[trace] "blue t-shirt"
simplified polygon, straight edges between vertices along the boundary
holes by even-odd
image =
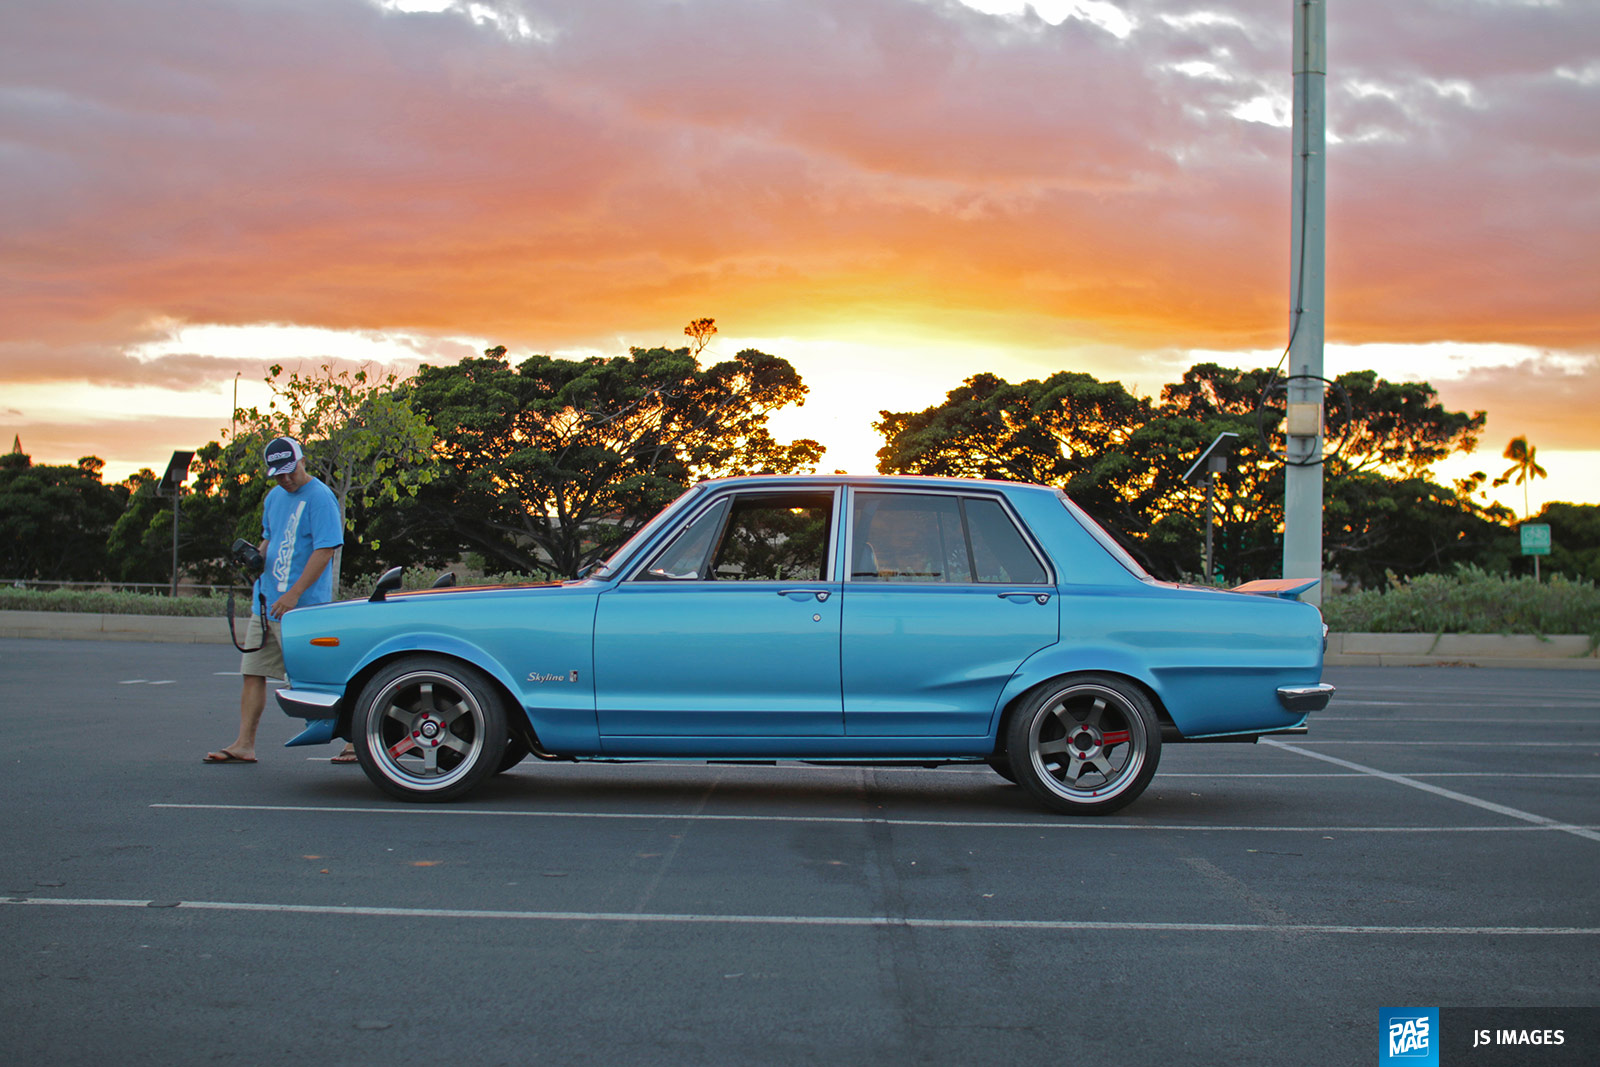
[[[259,614],[263,595],[268,609],[299,579],[311,554],[317,549],[339,547],[344,539],[337,500],[325,483],[313,477],[293,494],[278,485],[269,492],[263,506],[263,539],[266,543],[265,570],[257,580],[253,609]],[[330,602],[332,598],[332,569],[330,565],[301,596],[298,605],[308,606]]]

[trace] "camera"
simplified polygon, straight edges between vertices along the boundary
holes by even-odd
[[[263,572],[265,564],[264,558],[256,546],[247,540],[241,538],[234,541],[228,553],[232,562],[239,567],[252,579],[258,576]]]

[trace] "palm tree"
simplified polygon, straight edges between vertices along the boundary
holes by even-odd
[[[1525,499],[1524,515],[1526,520],[1529,514],[1528,485],[1534,478],[1547,477],[1547,471],[1538,464],[1535,458],[1536,448],[1528,443],[1527,437],[1519,435],[1511,440],[1503,454],[1504,458],[1513,461],[1513,465],[1492,483],[1494,487],[1500,487],[1512,481],[1515,474],[1514,484],[1523,486]]]

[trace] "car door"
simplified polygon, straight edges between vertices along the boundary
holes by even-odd
[[[644,738],[763,738],[841,736],[843,730],[839,656],[840,584],[834,575],[838,490],[734,492],[708,500],[665,546],[627,578],[598,598],[595,632],[595,672],[598,727],[608,750],[654,751]]]
[[[1058,640],[1059,614],[1055,585],[1043,558],[998,495],[852,490],[841,640],[841,661],[846,733],[851,736],[969,736],[987,733],[1002,689],[1024,659]]]

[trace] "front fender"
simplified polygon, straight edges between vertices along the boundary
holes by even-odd
[[[430,653],[452,656],[481,669],[502,687],[511,700],[508,714],[521,714],[545,749],[554,752],[587,754],[599,751],[598,731],[593,700],[592,672],[586,659],[582,668],[571,670],[572,683],[551,686],[546,693],[543,682],[558,676],[532,673],[526,678],[514,674],[501,655],[477,643],[454,634],[423,630],[390,637],[371,648],[351,675],[352,682],[365,679],[383,662],[402,655]],[[357,694],[353,685],[345,697],[346,724]],[[543,694],[544,700],[530,699]]]
[[[378,663],[407,653],[435,653],[451,656],[467,662],[492,677],[509,693],[514,694],[520,691],[505,666],[486,650],[475,643],[452,634],[424,632],[408,632],[389,638],[370,648],[351,673],[352,680],[366,678]],[[357,693],[347,691],[345,702],[347,706],[352,705]]]

